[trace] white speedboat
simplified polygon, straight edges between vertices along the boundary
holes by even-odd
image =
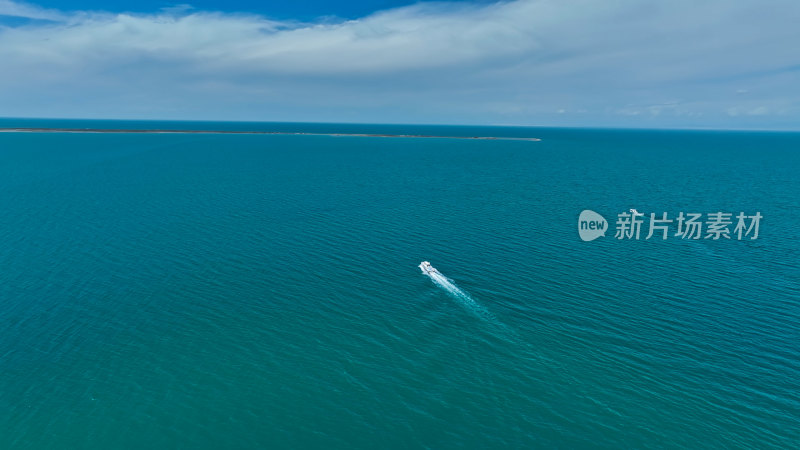
[[[432,274],[439,274],[441,275],[439,271],[433,267],[432,266],[429,261],[423,261],[419,266],[423,274],[429,275]]]

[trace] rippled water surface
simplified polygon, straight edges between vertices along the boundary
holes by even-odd
[[[798,196],[800,192],[800,134],[277,124],[183,124],[187,127],[282,130],[541,137],[542,142],[309,136],[0,133],[0,449],[209,448],[791,448],[800,443],[800,260]],[[644,240],[615,240],[612,233],[590,243],[578,239],[577,215],[586,208],[604,215],[613,228],[617,213],[631,208],[644,212],[760,212],[763,216],[758,240]],[[447,277],[437,281],[423,275],[416,265],[427,259]]]

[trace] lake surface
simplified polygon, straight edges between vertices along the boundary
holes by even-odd
[[[151,128],[538,137],[542,142],[404,138],[258,135],[0,133],[0,449],[208,448],[791,448],[800,443],[800,210],[800,134],[787,133],[243,123],[2,120],[0,127]],[[651,212],[674,219],[681,213],[732,212],[731,239],[680,239],[672,222],[668,239],[646,238]],[[578,237],[578,215],[587,208],[604,216],[610,229],[606,236],[587,243]],[[645,213],[641,239],[615,239],[617,215],[632,208]],[[758,239],[738,238],[733,232],[738,213],[762,215]],[[416,266],[428,259],[449,281],[436,283]]]

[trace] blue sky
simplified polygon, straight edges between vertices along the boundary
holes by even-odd
[[[0,116],[94,118],[489,124],[560,126],[658,127],[749,129],[800,129],[800,4],[795,0],[759,2],[752,0],[543,0],[435,2],[414,3],[385,0],[339,3],[316,1],[274,2],[204,0],[190,4],[162,3],[154,0],[105,2],[93,0],[23,2],[0,0]]]
[[[66,2],[62,0],[45,0],[35,3],[40,6],[46,8],[70,10],[150,13],[161,9],[183,5],[189,5],[199,11],[247,12],[259,14],[275,19],[313,20],[323,17],[336,17],[344,19],[356,19],[377,11],[411,5],[418,2],[411,0],[400,1],[396,0],[367,0],[340,2],[321,0],[266,1],[253,0],[234,0],[228,1],[210,0],[166,2],[157,0],[119,0],[115,1],[93,0],[77,0]],[[484,0],[483,3],[492,3],[488,0]]]
[[[401,2],[389,0],[372,0],[349,2],[333,2],[321,0],[309,0],[277,1],[267,2],[255,0],[233,0],[229,1],[209,0],[196,0],[191,2],[192,6],[200,10],[212,10],[234,12],[244,11],[287,18],[305,17],[310,19],[322,15],[337,15],[350,18],[368,14],[376,10],[406,5],[413,2]],[[118,0],[114,1],[94,0],[75,0],[67,2],[60,0],[42,0],[37,3],[47,8],[81,10],[101,10],[151,12],[162,8],[181,4],[187,2],[167,2],[156,0]]]

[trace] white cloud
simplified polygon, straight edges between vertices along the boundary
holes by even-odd
[[[292,73],[319,75],[393,71],[443,66],[521,54],[536,46],[532,31],[523,26],[517,14],[524,12],[526,1],[480,7],[428,5],[422,4],[378,13],[362,19],[338,23],[304,24],[273,21],[254,15],[193,12],[184,8],[164,10],[152,15],[110,14],[77,14],[67,17],[62,25],[27,27],[6,30],[0,38],[8,50],[21,62],[47,65],[52,63],[77,64],[85,60],[151,57],[191,61],[207,70],[235,69],[274,73]]]
[[[777,110],[800,115],[796,56],[800,35],[793,18],[800,14],[800,3],[778,0],[768,8],[751,0],[661,1],[521,0],[491,4],[421,4],[380,12],[357,20],[310,23],[271,20],[259,15],[197,11],[185,6],[142,15],[53,11],[7,0],[0,0],[0,14],[52,21],[0,29],[0,116],[45,115],[313,120],[345,120],[539,123],[543,120],[568,121],[580,111],[582,120],[608,121],[657,120],[669,125],[715,111],[718,120],[733,117],[768,117]],[[757,87],[746,92],[762,113],[746,113],[730,96],[744,85]]]
[[[60,12],[55,10],[41,8],[35,5],[20,2],[16,2],[9,0],[0,0],[0,16],[20,17],[20,18],[58,21],[63,20],[66,16]]]
[[[753,107],[747,106],[734,106],[736,107],[731,107],[726,110],[727,114],[732,117],[745,115],[748,116],[762,116],[770,114],[770,108],[763,106],[757,106]]]

